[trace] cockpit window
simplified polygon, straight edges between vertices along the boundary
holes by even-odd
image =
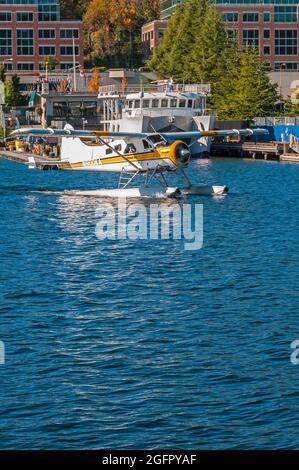
[[[179,107],[181,108],[185,108],[186,106],[186,100],[182,99],[179,101]]]
[[[143,108],[149,108],[149,101],[150,100],[147,99],[143,100]]]
[[[193,100],[188,100],[188,108],[192,108],[193,104]]]
[[[167,108],[168,106],[168,100],[166,99],[162,99],[161,103],[161,107],[163,108]]]
[[[128,106],[131,110],[133,107],[133,102],[131,99],[128,103]]]
[[[170,107],[172,108],[176,108],[177,106],[177,100],[175,99],[171,99],[170,102]]]
[[[125,153],[124,151],[125,154],[131,153],[135,153],[136,152],[136,148],[134,144],[133,143],[129,143],[129,145],[128,143],[125,149]]]
[[[135,106],[134,107],[135,109],[140,108],[140,102],[141,104],[140,100],[135,100]]]
[[[144,149],[148,149],[151,148],[149,142],[148,141],[144,139],[143,142]]]
[[[152,102],[152,107],[154,108],[158,108],[159,106],[159,100],[157,99],[153,99]]]

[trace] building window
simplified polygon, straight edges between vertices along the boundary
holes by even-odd
[[[264,12],[263,16],[264,20],[264,22],[270,22],[270,12]]]
[[[39,5],[38,9],[39,13],[39,21],[47,22],[51,21],[59,21],[60,17],[59,12],[59,7],[57,3],[51,5],[45,4],[46,2],[43,4]],[[54,3],[54,1],[51,2]]]
[[[264,51],[264,55],[270,55],[270,46],[264,46],[263,51]]]
[[[264,31],[264,39],[269,39],[270,37],[270,31],[271,30],[267,29],[265,30]]]
[[[238,13],[232,12],[225,12],[227,13],[223,13],[222,18],[223,21],[226,22],[238,22]]]
[[[12,16],[10,12],[0,12],[0,22],[10,22],[12,20]]]
[[[228,29],[226,30],[227,36],[230,40],[231,40],[235,42],[237,42],[238,38],[238,30],[236,29]]]
[[[60,38],[62,39],[66,39],[79,38],[79,30],[77,29],[61,29],[60,32]]]
[[[12,31],[9,29],[1,29],[0,32],[0,55],[3,56],[11,55],[12,53]]]
[[[56,50],[55,46],[39,46],[39,55],[42,56],[55,56],[56,54]]]
[[[259,47],[259,30],[251,29],[253,30],[243,30],[243,45],[253,46],[255,47]]]
[[[18,29],[17,32],[17,54],[26,56],[25,55],[29,56],[34,54],[33,37],[33,30],[31,29]]]
[[[39,38],[42,39],[51,39],[55,38],[55,30],[53,29],[40,29],[39,32]]]
[[[247,12],[243,14],[243,22],[258,22],[259,20],[259,13],[255,12]]]
[[[31,12],[17,12],[16,17],[16,21],[19,22],[32,22],[33,20],[33,13]]]
[[[297,55],[297,30],[275,30],[275,55]]]
[[[284,63],[275,63],[274,66],[275,71],[286,70],[298,70],[298,66],[297,62],[288,62]]]
[[[275,6],[274,9],[274,21],[277,22],[296,22],[297,20],[297,6]]]
[[[18,63],[17,66],[17,70],[22,71],[33,71],[34,69],[34,64],[32,63]]]
[[[60,49],[60,54],[63,56],[72,56],[74,52],[73,50],[73,46],[62,46]],[[75,46],[75,55],[79,55],[79,47],[77,46]]]

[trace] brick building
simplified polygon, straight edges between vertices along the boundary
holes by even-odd
[[[75,52],[75,63],[80,66],[84,62],[83,39],[83,31],[82,22],[78,20],[60,20],[60,6],[58,0],[0,0],[0,63],[4,63],[7,71],[27,72],[40,70],[44,68],[45,57],[55,57],[57,63],[56,70],[64,70],[73,67],[73,56]]]
[[[143,57],[148,58],[156,47],[157,47],[162,37],[167,26],[168,22],[167,20],[155,20],[143,26],[142,31],[142,39]]]
[[[298,46],[299,34],[299,0],[213,0],[226,25],[229,34],[236,38],[240,47],[245,44],[256,46],[259,50],[266,63],[268,63],[272,70],[277,71],[282,70],[291,71],[299,69],[299,50]],[[161,17],[164,22],[168,21],[175,8],[182,0],[161,0]],[[143,27],[151,37],[152,44],[155,48],[162,36],[157,36],[156,29],[150,24]]]

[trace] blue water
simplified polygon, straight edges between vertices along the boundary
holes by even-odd
[[[154,449],[158,448],[195,449],[299,449],[299,366],[292,365],[290,343],[299,338],[299,252],[298,247],[299,203],[298,192],[299,166],[270,162],[217,159],[192,163],[193,181],[228,184],[232,192],[225,198],[197,198],[204,206],[204,247],[198,251],[185,251],[181,241],[99,241],[95,235],[97,200],[64,196],[59,191],[68,188],[110,186],[115,177],[92,174],[30,171],[23,166],[0,160],[0,258],[1,305],[0,312],[0,338],[6,345],[6,364],[0,367],[0,449]]]

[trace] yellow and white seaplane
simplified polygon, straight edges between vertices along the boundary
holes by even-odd
[[[63,130],[50,129],[22,128],[14,131],[10,137],[30,136],[43,138],[54,136],[61,138],[61,161],[51,161],[39,163],[40,168],[58,170],[109,172],[119,173],[118,189],[103,189],[80,191],[75,191],[75,195],[80,195],[104,197],[145,197],[156,198],[177,197],[190,194],[205,195],[220,195],[228,192],[227,186],[194,186],[184,170],[189,165],[191,154],[192,143],[204,137],[246,136],[268,134],[266,129],[250,129],[219,131],[208,131],[161,133],[134,133],[76,130],[68,124]],[[179,179],[184,181],[184,187],[169,186],[167,179],[170,174],[176,175]],[[35,157],[31,156],[28,164],[30,168],[37,168]],[[132,184],[137,182],[137,177],[143,177],[141,182],[133,188]]]

